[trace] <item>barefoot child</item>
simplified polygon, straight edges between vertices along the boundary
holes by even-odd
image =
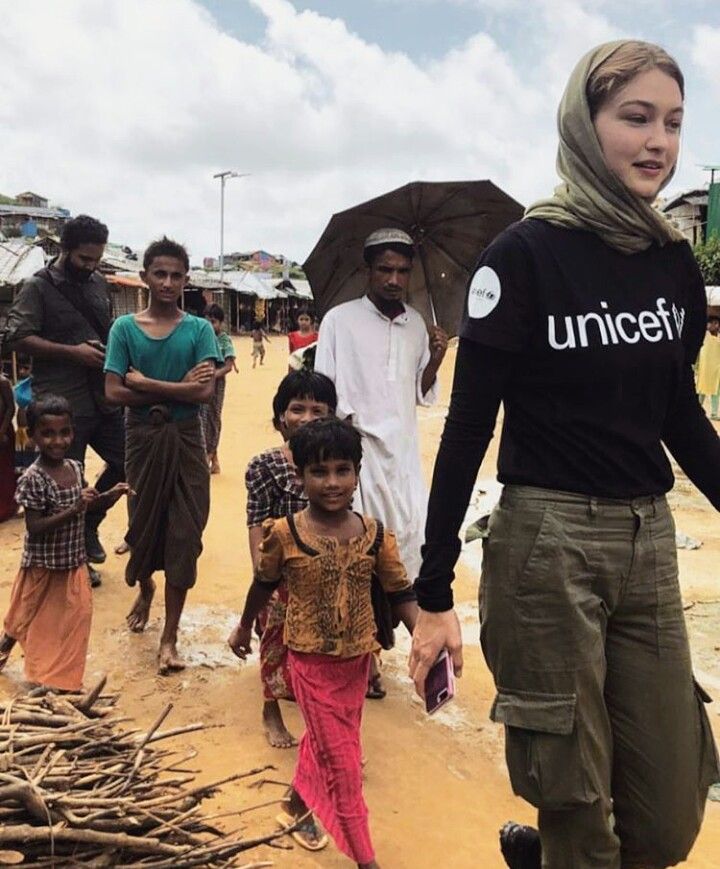
[[[82,688],[92,613],[92,597],[86,557],[84,520],[86,511],[105,510],[130,490],[126,483],[119,483],[101,495],[84,484],[81,463],[65,458],[73,440],[72,408],[64,398],[48,395],[31,404],[27,410],[28,429],[41,455],[19,479],[15,499],[25,510],[26,532],[20,570],[15,581],[0,643],[0,670],[5,663],[15,643],[20,642],[25,654],[25,678],[32,683],[59,690],[77,691]]]
[[[269,337],[260,324],[256,322],[253,327],[252,332],[253,347],[252,352],[252,358],[253,362],[252,367],[255,368],[258,358],[261,366],[264,362],[265,352],[264,341],[270,342]]]
[[[309,503],[299,514],[265,522],[259,562],[239,626],[231,637],[232,649],[243,659],[250,650],[251,628],[255,617],[282,579],[287,582],[289,595],[285,630],[295,696],[308,728],[301,741],[294,779],[280,822],[290,827],[315,812],[337,843],[338,847],[362,869],[378,869],[369,833],[367,808],[362,795],[360,728],[371,654],[376,632],[371,601],[371,583],[373,570],[390,598],[396,614],[412,632],[418,607],[398,553],[396,538],[375,519],[352,512],[350,507],[358,478],[362,452],[360,433],[348,424],[333,418],[312,422],[291,436],[290,448]],[[310,839],[306,847],[322,843],[314,824],[307,830],[300,828]]]
[[[137,494],[133,499],[127,540],[131,552],[126,571],[127,584],[140,586],[139,595],[126,621],[131,630],[141,632],[146,626],[155,589],[152,574],[159,569],[165,572],[165,623],[158,654],[159,672],[163,675],[186,667],[177,651],[177,633],[188,590],[195,584],[198,558],[202,550],[202,534],[209,514],[209,474],[199,418],[199,404],[209,402],[213,392],[215,363],[220,361],[215,336],[207,320],[184,313],[178,306],[189,268],[188,253],[182,245],[165,238],[152,243],[145,251],[141,276],[151,292],[148,309],[119,317],[111,328],[105,363],[107,399],[110,403],[129,407],[126,424],[126,477]]]
[[[247,501],[247,521],[253,570],[257,568],[263,523],[270,518],[278,519],[301,510],[307,505],[301,482],[297,476],[287,441],[304,423],[334,414],[337,402],[334,384],[325,375],[300,370],[283,377],[273,401],[273,423],[286,443],[281,447],[274,447],[254,457],[248,465],[246,473]],[[268,741],[272,747],[288,748],[298,744],[284,724],[279,699],[293,699],[287,666],[287,648],[284,642],[284,631],[287,600],[287,584],[281,583],[258,618],[261,631],[260,654],[260,672],[264,693],[263,724]]]
[[[211,474],[220,474],[220,468],[217,454],[221,431],[221,419],[225,393],[226,377],[235,367],[235,350],[230,336],[223,330],[224,314],[222,307],[216,304],[212,304],[207,307],[204,315],[212,327],[217,341],[218,352],[222,362],[215,370],[214,391],[210,403],[201,406],[200,414],[202,423],[208,462]]]

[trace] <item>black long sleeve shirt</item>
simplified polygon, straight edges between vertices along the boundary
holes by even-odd
[[[701,345],[705,327],[705,289],[688,245],[681,242],[627,257],[607,247],[595,234],[553,227],[543,221],[527,220],[508,229],[484,253],[469,289],[467,312],[461,331],[451,403],[436,463],[429,503],[422,568],[416,586],[420,607],[435,612],[451,608],[453,569],[461,548],[458,534],[482,459],[492,435],[501,400],[505,410],[498,465],[499,481],[610,498],[626,498],[664,494],[674,483],[663,441],[693,483],[720,509],[720,440],[697,401],[691,365]]]

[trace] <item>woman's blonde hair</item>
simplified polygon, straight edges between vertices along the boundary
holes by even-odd
[[[586,93],[591,116],[593,120],[604,103],[625,86],[638,74],[652,69],[658,68],[676,81],[684,98],[684,77],[676,61],[662,48],[654,44],[641,41],[628,41],[622,45],[592,72],[587,82]]]

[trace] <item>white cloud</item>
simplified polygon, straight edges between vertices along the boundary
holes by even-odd
[[[541,38],[548,46],[549,50],[546,57],[546,65],[549,82],[555,91],[561,92],[571,71],[581,56],[597,45],[626,35],[614,26],[602,15],[587,8],[575,0],[539,0],[536,4],[541,17],[542,25],[540,29]]]
[[[616,32],[603,17],[570,0],[543,0],[534,6],[538,33],[522,56],[501,47],[488,33],[478,32],[438,59],[421,63],[402,53],[386,51],[350,32],[344,23],[309,11],[298,12],[288,0],[250,0],[268,21],[264,40],[255,46],[223,34],[208,13],[192,0],[107,0],[102,5],[90,0],[37,0],[32,5],[1,0],[0,71],[2,75],[0,192],[10,194],[31,188],[72,209],[95,214],[110,223],[112,239],[140,246],[163,231],[187,242],[195,258],[217,252],[219,192],[213,173],[229,167],[253,176],[229,182],[226,191],[226,250],[260,247],[303,259],[333,212],[415,179],[490,178],[525,203],[553,187],[555,146],[554,111],[563,83],[579,53]],[[512,0],[490,0],[488,7],[512,6]]]
[[[720,56],[720,26],[698,25],[693,29],[692,40],[692,58],[705,80],[705,84],[713,90],[716,96],[720,99],[720,79],[718,75],[718,60]]]

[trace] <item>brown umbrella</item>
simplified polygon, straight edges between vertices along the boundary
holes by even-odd
[[[336,305],[362,296],[366,292],[367,278],[362,257],[364,241],[371,232],[384,227],[401,228],[413,238],[416,252],[407,301],[422,314],[428,325],[435,322],[453,336],[459,329],[468,282],[478,258],[484,249],[504,228],[522,217],[523,207],[488,180],[463,182],[415,182],[334,215],[304,265],[320,317]]]

